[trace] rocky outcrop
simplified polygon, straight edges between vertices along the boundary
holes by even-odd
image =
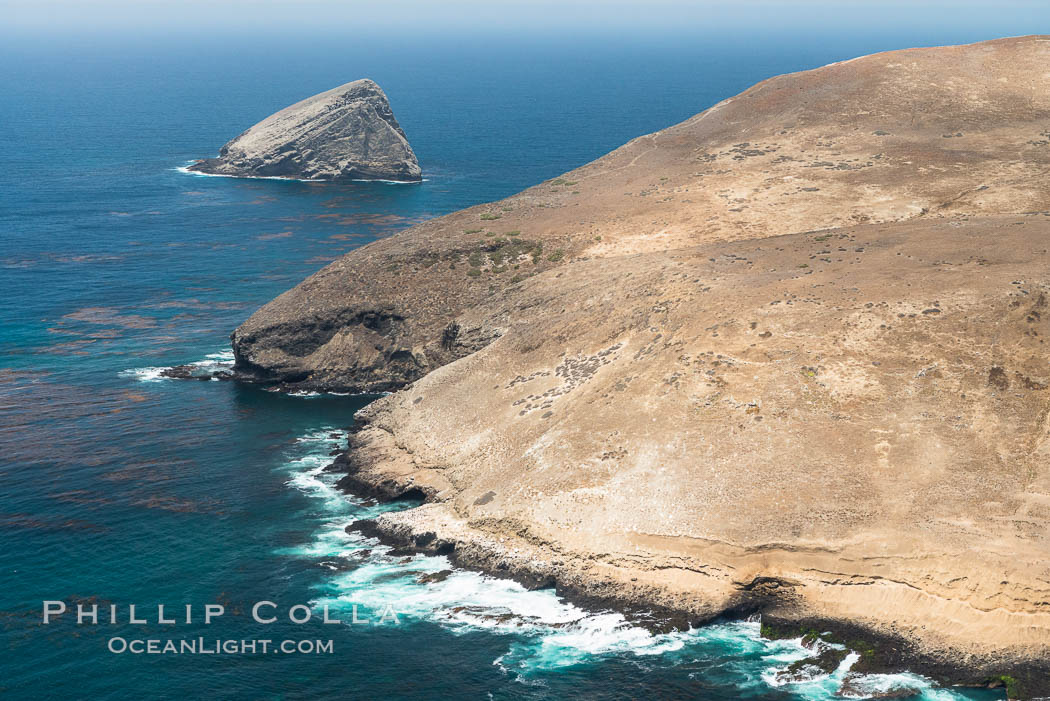
[[[1045,340],[1050,332],[1050,90],[1050,38],[1026,37],[965,46],[889,52],[770,80],[675,127],[636,140],[591,164],[508,199],[429,222],[349,254],[261,309],[233,335],[240,369],[262,380],[309,387],[405,388],[364,408],[347,460],[348,484],[427,496],[422,508],[382,515],[371,528],[399,541],[439,543],[463,562],[548,582],[583,596],[678,610],[692,622],[746,612],[883,641],[894,665],[920,659],[933,677],[975,683],[1010,679],[1020,695],[1050,694],[1050,374]],[[386,371],[386,358],[413,358]]]
[[[352,82],[298,102],[262,120],[223,146],[217,158],[204,159],[189,167],[190,171],[233,176],[326,179],[344,178],[420,181],[421,173],[416,157],[395,117],[385,94],[375,82],[365,79]]]
[[[637,139],[590,164],[507,199],[441,217],[351,252],[259,310],[233,336],[239,367],[264,381],[281,381],[307,389],[389,390],[469,352],[499,330],[462,328],[462,340],[449,351],[444,330],[464,311],[496,295],[511,294],[524,280],[584,258],[608,258],[678,249],[712,242],[766,238],[808,230],[921,219],[950,219],[1050,209],[1050,189],[1043,185],[1050,162],[1050,102],[1041,76],[1050,41],[1023,37],[962,47],[910,50],[870,56],[801,73],[772,78],[676,126]]]
[[[1050,213],[871,226],[867,225],[611,260],[576,261],[560,276],[537,276],[516,293],[462,316],[464,324],[505,323],[501,338],[363,409],[353,443],[354,481],[431,495],[424,509],[383,515],[378,526],[392,534],[430,533],[468,553],[489,552],[491,566],[541,575],[580,591],[683,610],[700,622],[729,611],[860,623],[874,634],[900,636],[925,657],[953,661],[957,676],[927,664],[937,677],[975,683],[1000,676],[1050,680],[1050,561],[1050,377],[1044,340],[1050,332]]]

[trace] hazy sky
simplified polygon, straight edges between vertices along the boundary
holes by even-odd
[[[349,0],[0,0],[0,32],[32,34],[96,33],[100,32],[227,33],[232,37],[248,32],[388,32],[409,35],[442,33],[533,32],[672,31],[680,33],[730,29],[746,39],[746,31],[796,31],[833,26],[863,30],[889,29],[901,25],[930,25],[963,30],[984,28],[988,35],[1050,33],[1050,0],[733,0],[531,0],[386,0],[378,3]]]

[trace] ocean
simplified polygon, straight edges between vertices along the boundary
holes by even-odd
[[[0,44],[0,528],[0,696],[16,699],[68,698],[381,699],[426,698],[559,699],[563,698],[832,699],[849,661],[830,676],[798,684],[779,684],[774,673],[806,654],[797,641],[763,641],[756,621],[729,621],[690,631],[654,634],[609,611],[582,610],[547,591],[527,591],[511,582],[455,569],[442,557],[402,555],[343,528],[354,520],[413,503],[379,505],[338,493],[323,468],[368,397],[281,394],[229,382],[164,380],[159,369],[180,364],[229,365],[228,334],[255,309],[343,253],[428,218],[506,196],[591,160],[639,135],[676,123],[767,77],[880,50],[991,38],[972,30],[913,26],[845,38],[839,33],[726,37],[716,31],[651,38],[469,36],[401,42],[285,37],[279,46],[233,35],[221,40],[150,36],[35,38],[6,37]],[[419,157],[426,181],[416,185],[248,180],[194,175],[179,171],[273,111],[304,97],[363,76],[379,81]],[[907,683],[928,699],[1004,699],[997,691],[940,689],[915,674],[866,678],[872,691]],[[307,650],[204,654],[217,640],[309,642]],[[43,601],[100,606],[99,624],[77,623],[71,610],[43,626]],[[121,644],[147,639],[197,641],[198,652],[136,653]],[[275,622],[256,624],[250,608],[268,600]],[[205,626],[204,606],[223,606],[223,615]],[[178,615],[176,624],[158,622],[157,604]],[[129,603],[147,623],[130,624]],[[321,623],[324,607],[338,623]]]

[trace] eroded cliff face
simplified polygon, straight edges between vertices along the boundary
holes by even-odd
[[[382,516],[373,528],[393,538],[452,547],[465,562],[522,573],[600,599],[661,604],[699,621],[726,611],[760,610],[782,621],[848,622],[902,643],[909,659],[935,660],[965,682],[1006,673],[1050,694],[1050,367],[1045,339],[1050,331],[1050,39],[1029,37],[966,46],[891,52],[772,79],[675,127],[636,140],[592,164],[503,201],[446,216],[348,254],[260,310],[233,335],[240,366],[262,378],[313,388],[404,389],[365,408],[347,462],[352,486],[426,493],[431,502],[419,509]]]
[[[977,680],[1022,663],[1045,670],[1050,638],[1050,460],[1050,378],[1046,346],[1050,292],[1050,212],[1025,216],[854,227],[575,264],[560,277],[534,278],[513,294],[462,316],[460,324],[504,327],[501,338],[363,410],[364,429],[354,437],[355,481],[424,491],[434,502],[420,510],[382,516],[380,529],[401,536],[431,532],[462,550],[496,554],[482,560],[571,585],[595,597],[610,596],[686,610],[698,620],[750,606],[789,620],[814,618],[860,622],[873,630],[907,637],[933,656],[961,661]],[[775,594],[752,583],[771,580],[779,586]]]
[[[1050,193],[1043,183],[1050,163],[1050,94],[1047,75],[1050,41],[1031,36],[967,46],[890,52],[767,80],[679,125],[639,138],[588,165],[499,202],[467,209],[420,225],[350,253],[259,310],[232,338],[240,366],[265,379],[289,382],[305,389],[384,390],[419,377],[460,355],[443,349],[444,331],[458,314],[526,278],[582,259],[669,250],[711,242],[760,238],[860,223],[952,218],[1050,209]],[[377,331],[371,320],[378,316],[391,319]]]
[[[371,80],[364,79],[352,82],[301,101],[270,116],[246,130],[221,148],[218,158],[204,159],[189,167],[192,171],[223,175],[255,177],[283,177],[305,179],[357,178],[419,181],[421,173],[416,157],[395,117],[384,92]]]

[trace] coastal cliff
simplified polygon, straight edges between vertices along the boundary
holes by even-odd
[[[1022,37],[971,45],[887,52],[768,80],[680,124],[634,140],[599,160],[497,203],[456,212],[353,251],[260,309],[232,337],[240,377],[300,389],[397,392],[366,407],[342,463],[346,487],[391,496],[410,491],[428,497],[425,507],[381,516],[368,528],[395,541],[454,553],[461,563],[506,572],[594,600],[664,608],[695,624],[725,614],[759,613],[783,629],[848,630],[878,644],[867,666],[914,664],[938,679],[975,684],[1010,683],[1014,697],[1050,694],[1050,368],[1045,340],[1050,331],[1050,37]]]
[[[218,157],[201,160],[190,166],[189,170],[202,173],[248,177],[281,177],[307,179],[326,179],[345,178],[420,181],[421,173],[416,157],[393,113],[385,94],[375,82],[365,79],[352,82],[301,101],[270,116],[246,130],[221,148]]]

